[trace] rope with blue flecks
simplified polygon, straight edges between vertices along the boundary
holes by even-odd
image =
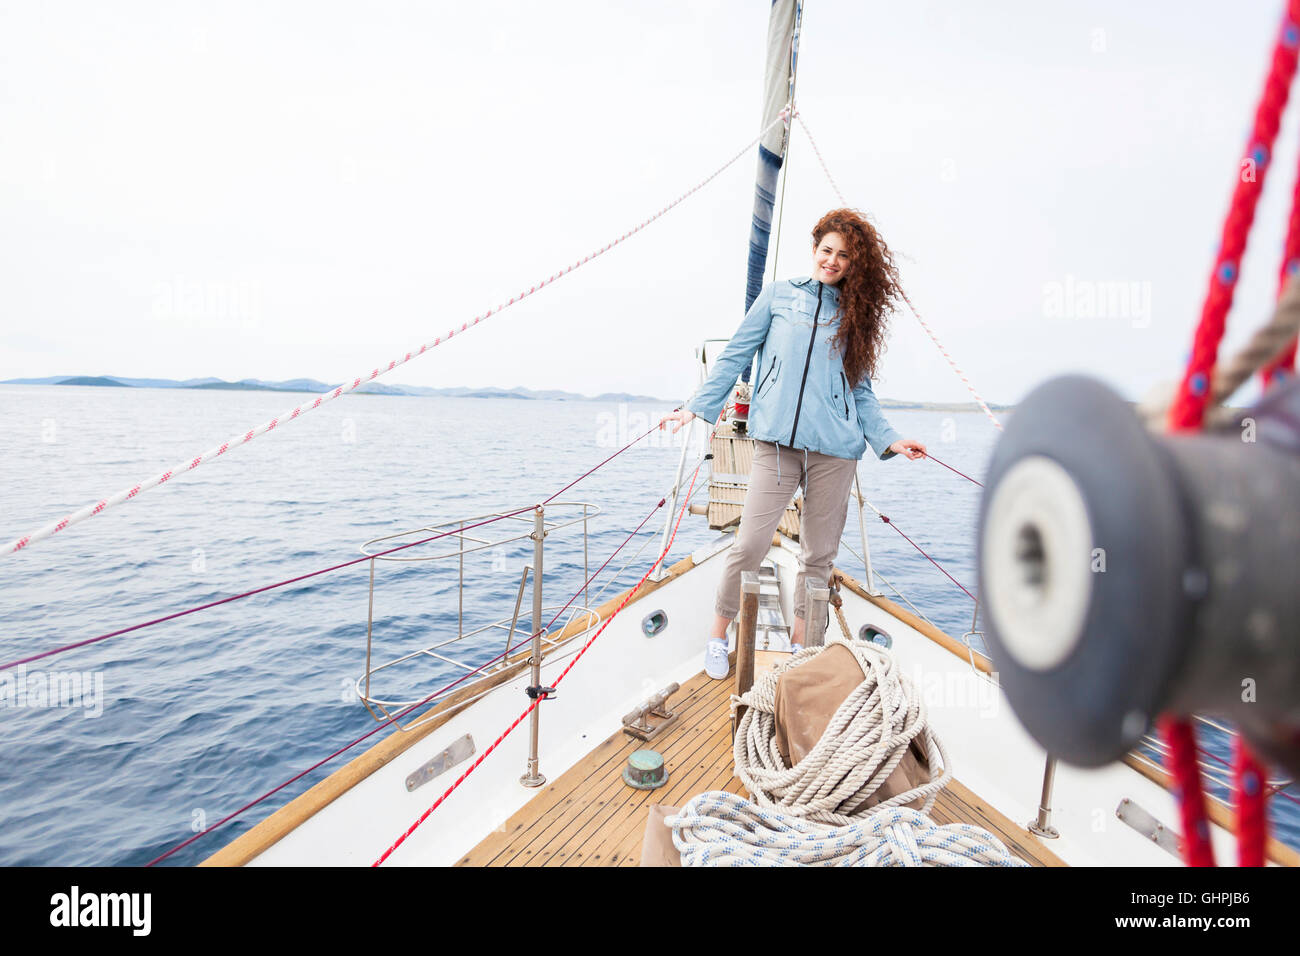
[[[678,813],[665,819],[684,866],[1028,866],[986,830],[966,823],[938,825],[921,812],[905,807],[889,807],[842,827],[820,823],[759,806],[727,791],[709,791],[692,798]]]

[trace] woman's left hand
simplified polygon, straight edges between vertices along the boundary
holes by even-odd
[[[908,458],[913,460],[926,457],[926,449],[924,445],[918,441],[911,439],[900,439],[889,446],[888,450],[898,454],[904,455]]]

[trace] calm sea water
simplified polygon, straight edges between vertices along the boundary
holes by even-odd
[[[348,396],[189,474],[0,562],[0,660],[10,660],[351,559],[366,539],[431,523],[525,506],[548,496],[645,430],[669,408],[648,404]],[[364,665],[368,569],[364,563],[28,665],[27,678],[83,679],[82,706],[0,708],[5,727],[0,766],[0,865],[141,865],[376,725],[351,690]],[[295,405],[302,396],[256,392],[0,386],[0,537],[8,539],[160,470]],[[973,592],[975,586],[973,536],[979,489],[931,462],[866,460],[859,467],[865,495]],[[602,508],[589,529],[593,570],[641,522],[672,483],[681,448],[657,432],[561,496]],[[456,563],[444,562],[378,567],[374,613],[376,652],[394,658],[456,632]],[[896,534],[873,519],[867,528],[875,566],[936,624],[955,637],[971,627],[971,601]],[[892,424],[965,473],[980,478],[996,434],[981,414],[894,411]],[[528,541],[466,557],[465,629],[509,617]],[[581,533],[562,531],[546,542],[546,603],[562,604],[582,582]],[[332,763],[172,857],[168,863],[196,863],[328,774]],[[421,696],[453,675],[449,668],[405,672],[380,689],[396,697]],[[698,517],[687,516],[668,562],[715,537]],[[1272,801],[1282,839],[1300,844],[1300,816],[1286,800]],[[605,597],[640,577],[658,546],[653,541]],[[496,638],[469,656],[477,663],[500,651]],[[844,549],[839,564],[861,577],[860,562]],[[597,588],[631,556],[638,539],[615,560]],[[860,546],[854,511],[845,538]],[[641,539],[663,530],[660,510]]]

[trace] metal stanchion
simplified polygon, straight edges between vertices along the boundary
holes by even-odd
[[[535,510],[535,526],[531,537],[534,541],[533,584],[533,633],[531,657],[531,685],[527,690],[529,697],[536,700],[554,689],[540,686],[542,655],[542,593],[543,571],[543,544],[545,535],[544,508],[539,504]],[[540,773],[538,753],[539,740],[540,702],[532,710],[530,722],[530,746],[527,772],[519,780],[526,787],[540,787],[546,783],[546,777]]]
[[[854,483],[854,490],[858,505],[860,531],[862,544],[862,555],[864,563],[865,575],[864,586],[869,594],[878,595],[882,593],[875,585],[868,538],[866,530],[864,514],[864,498],[861,492],[858,476],[855,468]]]
[[[1051,814],[1051,801],[1056,763],[1056,759],[1049,755],[1045,764],[1042,791],[1037,816],[1035,820],[1028,824],[1028,829],[1033,833],[1041,837],[1052,839],[1059,838],[1059,832],[1050,824]]]
[[[687,454],[689,447],[689,441],[696,419],[692,418],[686,425],[686,433],[683,439],[682,449],[672,490],[669,496],[669,505],[666,516],[662,537],[661,551],[666,551],[670,541],[673,519],[676,512],[676,506],[680,492]],[[655,582],[662,580],[667,574],[667,568],[661,563],[655,567],[649,579]]]

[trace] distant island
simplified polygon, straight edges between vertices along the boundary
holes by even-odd
[[[107,387],[254,391],[301,392],[316,394],[328,392],[339,386],[303,378],[281,381],[246,379],[233,382],[211,377],[180,381],[168,379],[109,376],[53,376],[42,378],[23,378],[7,380],[0,384],[29,385],[61,385]],[[670,400],[625,393],[605,393],[593,397],[560,390],[534,390],[520,387],[505,389],[494,387],[473,388],[465,387],[438,388],[369,382],[356,389],[355,393],[397,396],[436,396],[470,398],[506,398],[530,400],[642,402],[671,404]]]
[[[37,385],[290,392],[322,393],[331,391],[338,386],[304,378],[278,381],[247,379],[232,382],[212,377],[184,380],[83,375],[79,376],[53,376],[41,378],[22,378],[0,381],[0,385]],[[520,387],[511,388],[487,387],[480,388],[460,387],[439,388],[370,382],[360,386],[355,393],[396,396],[432,396],[487,399],[500,398],[531,400],[656,403],[661,405],[678,406],[683,401],[626,393],[607,393],[591,396],[559,390],[536,390]],[[894,409],[938,411],[971,411],[980,408],[974,403],[917,402],[880,399],[882,407]],[[1013,406],[990,404],[990,409],[1009,411]]]

